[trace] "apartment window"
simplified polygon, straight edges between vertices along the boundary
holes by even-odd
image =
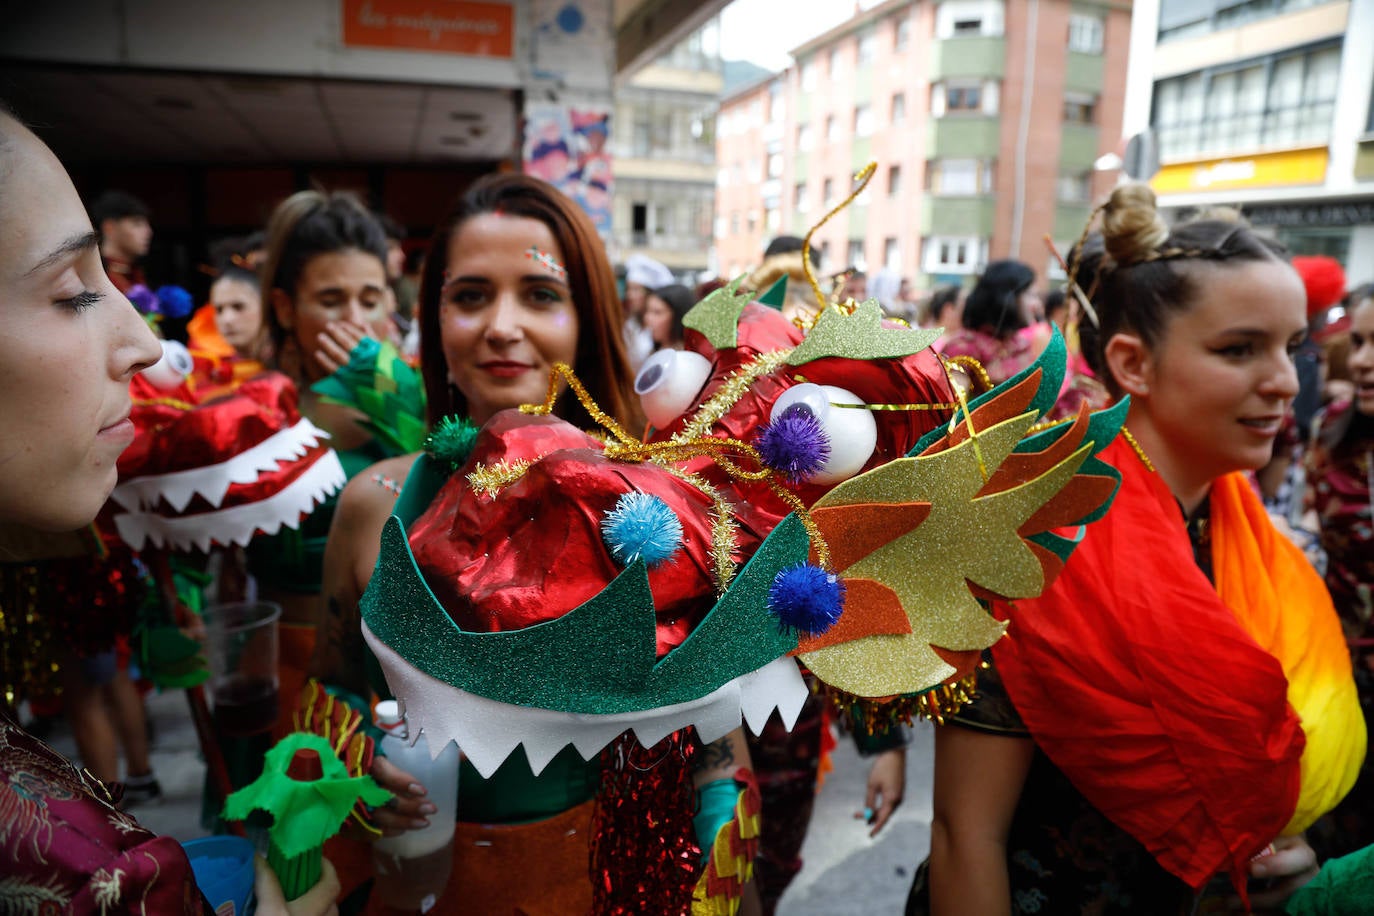
[[[673,208],[667,204],[654,204],[651,211],[652,221],[652,231],[655,236],[663,236],[669,234],[673,224]]]
[[[833,47],[829,49],[827,57],[827,72],[829,77],[833,79],[838,73],[839,56],[837,47]]]
[[[816,89],[817,80],[816,67],[814,59],[810,59],[803,63],[801,67],[800,74],[801,90],[810,92]]]
[[[860,35],[857,40],[857,62],[859,66],[871,63],[875,55],[876,47],[876,33],[871,30]]]
[[[825,178],[823,182],[822,193],[822,204],[827,207],[831,206],[834,200],[834,190],[833,179],[829,178]]]
[[[829,261],[830,247],[830,240],[823,240],[819,246],[819,264],[824,265]]]
[[[1340,45],[1332,45],[1247,63],[1244,67],[1214,68],[1157,82],[1155,87],[1154,122],[1162,159],[1199,158],[1274,147],[1319,145],[1329,142],[1340,66]]]
[[[783,171],[784,163],[783,157],[781,153],[773,153],[768,156],[768,160],[767,173],[769,178],[777,178],[781,176]]]
[[[1102,19],[1090,15],[1071,13],[1069,17],[1068,40],[1068,47],[1070,51],[1087,54],[1101,54],[1103,49],[1104,24]]]
[[[897,54],[903,53],[907,48],[909,42],[910,28],[910,20],[909,16],[903,16],[895,21],[894,26],[893,51]]]
[[[936,38],[941,39],[980,36],[1000,36],[1003,32],[1004,9],[1001,0],[947,0],[938,5],[936,13]]]
[[[794,209],[799,213],[805,213],[808,209],[807,190],[807,186],[806,182],[799,182],[795,184],[793,197]]]
[[[873,131],[873,120],[871,106],[866,104],[855,107],[853,119],[855,137],[869,137]]]
[[[902,170],[900,165],[895,164],[888,166],[887,179],[887,193],[889,197],[895,197],[901,193]]]
[[[720,167],[717,172],[717,179],[716,183],[718,187],[727,187],[729,184],[729,169],[725,167]]]
[[[776,235],[779,231],[781,224],[780,211],[775,208],[771,208],[765,211],[765,231],[770,235]]]
[[[889,270],[896,272],[900,272],[901,268],[900,247],[898,238],[892,237],[887,237],[884,241],[884,267]]]
[[[648,229],[648,203],[636,202],[631,204],[632,231],[636,240],[635,244],[644,244]]]
[[[930,192],[942,196],[971,196],[992,193],[992,172],[991,163],[975,159],[939,159],[931,162],[927,171]]]
[[[786,111],[786,104],[783,86],[781,80],[775,80],[769,86],[769,122],[780,122],[785,119]]]
[[[751,211],[747,216],[747,230],[748,234],[752,235],[756,234],[757,230],[758,217],[756,211]]]
[[[982,260],[983,246],[982,240],[975,237],[932,237],[927,240],[925,248],[924,267],[927,273],[973,274],[979,269]]]
[[[1090,125],[1095,123],[1097,96],[1070,92],[1065,94],[1064,105],[1064,119],[1065,123]]]
[[[796,145],[798,150],[804,152],[813,149],[813,133],[810,124],[799,124],[796,129]]]
[[[833,144],[839,140],[839,130],[837,118],[833,115],[826,115],[825,124],[826,141]]]
[[[890,120],[891,126],[899,126],[904,122],[906,112],[905,95],[901,92],[897,92],[891,97]]]
[[[1315,5],[1326,0],[1208,0],[1204,3],[1197,0],[1161,0],[1158,27],[1158,39],[1160,43],[1239,27],[1243,25]]]
[[[1089,202],[1091,194],[1091,175],[1087,172],[1077,174],[1059,176],[1057,180],[1057,200],[1061,202],[1079,204]]]
[[[982,90],[979,84],[968,84],[966,85],[945,85],[944,90],[944,108],[947,113],[964,112],[980,112],[982,105]]]
[[[632,116],[631,154],[636,157],[646,157],[649,153],[651,143],[650,136],[651,132],[650,115],[647,109],[636,107]]]
[[[740,213],[737,211],[732,211],[730,218],[730,231],[731,235],[737,235],[740,230]]]
[[[848,256],[847,261],[849,266],[853,267],[860,271],[867,271],[863,239],[850,239],[847,250]]]

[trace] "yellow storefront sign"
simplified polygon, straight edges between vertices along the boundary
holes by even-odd
[[[1306,185],[1318,185],[1324,182],[1328,158],[1327,147],[1319,147],[1237,157],[1164,165],[1150,182],[1152,189],[1161,194],[1235,189]]]

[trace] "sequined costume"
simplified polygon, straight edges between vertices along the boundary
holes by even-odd
[[[209,916],[214,913],[197,888],[186,853],[175,839],[155,836],[117,808],[114,797],[103,783],[75,767],[46,745],[24,732],[12,719],[0,711],[0,906],[8,913],[146,913]]]
[[[1354,672],[1367,730],[1374,719],[1374,628],[1371,624],[1371,610],[1374,606],[1374,520],[1371,516],[1371,477],[1374,473],[1374,420],[1358,412],[1350,402],[1334,404],[1318,419],[1313,444],[1306,456],[1308,506],[1316,513],[1320,527],[1320,544],[1327,557],[1326,582],[1351,648]],[[1322,857],[1341,856],[1374,843],[1374,770],[1368,758],[1354,789],[1340,805],[1310,831],[1310,842]]]

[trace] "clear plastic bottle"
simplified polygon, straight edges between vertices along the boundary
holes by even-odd
[[[372,844],[376,881],[373,893],[389,912],[425,913],[432,909],[443,892],[451,871],[457,805],[459,750],[451,741],[436,758],[432,758],[424,735],[410,744],[406,723],[395,700],[378,702],[375,711],[377,725],[385,732],[380,747],[390,762],[410,774],[428,790],[428,799],[439,810],[428,817],[430,826],[419,830],[408,830],[398,836],[380,838]]]

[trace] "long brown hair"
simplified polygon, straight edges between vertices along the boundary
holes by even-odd
[[[588,217],[571,200],[543,181],[516,172],[486,175],[470,186],[439,225],[429,243],[419,290],[420,356],[431,424],[446,415],[466,416],[469,408],[462,392],[449,383],[440,330],[440,304],[450,240],[466,220],[489,213],[533,219],[546,225],[561,250],[573,304],[578,318],[578,337],[574,368],[596,403],[633,434],[643,425],[632,388],[633,378],[622,339],[624,319],[613,273],[603,245]],[[565,391],[554,408],[557,415],[582,428],[590,428],[594,423],[575,397]]]

